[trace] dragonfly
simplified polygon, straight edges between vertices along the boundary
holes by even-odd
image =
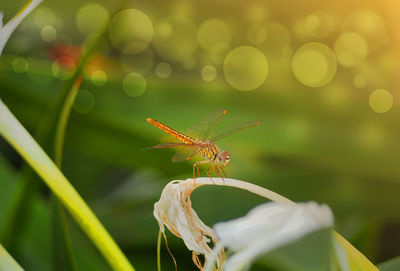
[[[205,164],[209,164],[206,174],[211,180],[215,184],[210,174],[211,168],[223,181],[223,176],[227,177],[224,169],[231,161],[228,151],[219,149],[215,143],[215,142],[241,131],[258,125],[262,123],[262,120],[253,121],[226,128],[216,133],[211,132],[216,125],[226,114],[226,108],[215,112],[202,119],[198,123],[186,130],[185,133],[180,132],[168,126],[161,122],[151,118],[146,119],[147,122],[175,138],[178,142],[159,144],[146,149],[175,148],[179,148],[178,152],[173,156],[172,161],[175,162],[180,162],[188,160],[199,154],[204,159],[193,164],[193,173],[194,185],[196,178],[196,168],[199,178],[200,174],[199,165]]]

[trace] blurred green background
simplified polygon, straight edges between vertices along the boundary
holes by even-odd
[[[54,1],[44,2],[23,21],[9,41],[0,60],[0,97],[31,134],[48,133],[40,142],[49,155],[53,153],[52,139],[54,132],[46,122],[55,112],[51,109],[71,78],[86,40],[100,33],[90,60],[83,70],[83,82],[74,104],[65,139],[63,172],[95,212],[138,270],[155,270],[158,226],[152,215],[153,207],[165,185],[172,180],[192,177],[192,161],[176,164],[171,162],[173,150],[141,151],[146,147],[165,141],[168,137],[144,121],[148,117],[162,121],[178,130],[183,131],[210,113],[225,107],[228,112],[216,129],[247,121],[261,119],[263,124],[225,139],[217,144],[230,152],[232,163],[226,170],[229,177],[252,182],[277,192],[295,201],[315,201],[329,204],[337,220],[334,228],[376,264],[400,255],[400,138],[398,93],[399,87],[399,4],[397,0],[374,1],[207,1]],[[0,228],[0,241],[22,266],[29,270],[54,270],[54,217],[49,192],[38,177],[28,177],[22,160],[2,138],[0,144]],[[231,188],[207,187],[196,190],[192,199],[195,210],[207,225],[241,216],[264,199]],[[79,270],[109,270],[108,266],[88,239],[69,216],[73,249]],[[191,254],[179,239],[167,233],[170,247],[178,262],[178,270],[192,270]],[[15,15],[25,2],[5,0],[0,5],[6,22]],[[30,187],[24,194],[20,215],[11,223],[22,184],[27,179]],[[162,256],[163,269],[173,270],[172,261],[164,248]],[[101,33],[103,23],[108,23],[106,31]]]

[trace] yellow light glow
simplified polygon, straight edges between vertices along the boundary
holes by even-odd
[[[388,90],[384,89],[376,89],[370,94],[369,99],[369,104],[373,111],[377,113],[384,113],[388,111],[392,108],[393,102],[393,97],[391,93]]]
[[[298,81],[306,86],[313,87],[320,87],[327,84],[332,80],[336,73],[337,67],[337,62],[336,57],[332,50],[327,46],[321,43],[312,42],[302,45],[296,52],[293,58],[292,63],[292,69],[294,74]]]
[[[214,81],[217,75],[217,71],[215,67],[216,66],[210,65],[205,65],[201,70],[201,76],[203,80],[209,82]]]
[[[153,44],[156,51],[159,55],[167,60],[172,61],[184,61],[189,58],[193,55],[197,48],[196,33],[196,28],[192,21],[186,17],[181,15],[174,15],[165,18],[158,23],[155,29]],[[166,25],[170,25],[169,26],[171,30],[166,31]],[[170,33],[167,36],[166,33]]]
[[[123,80],[123,89],[126,94],[131,97],[138,97],[142,95],[143,95],[146,90],[147,86],[147,82],[145,78],[140,74],[136,73],[129,73]]]
[[[335,44],[334,49],[338,59],[338,62],[342,65],[348,67],[355,66],[361,64],[364,60],[368,53],[368,45],[365,40],[360,34],[353,32],[343,33],[336,41]]]
[[[78,11],[75,18],[75,23],[78,29],[81,33],[86,34],[90,33],[96,30],[109,21],[109,14],[105,7],[99,4],[95,3],[89,3],[82,6]]]
[[[78,113],[81,114],[86,114],[90,112],[94,108],[95,104],[95,98],[93,94],[89,91],[84,89],[81,89],[76,95],[74,99],[73,110]]]
[[[161,62],[163,63],[160,63],[156,66],[155,71],[156,75],[160,78],[164,79],[168,78],[171,74],[172,68],[171,70],[171,65],[165,62]]]
[[[109,36],[110,40],[114,47],[115,47],[124,53],[131,54],[138,53],[146,49],[149,45],[153,38],[153,25],[151,21],[146,14],[141,11],[134,9],[125,9],[116,14],[112,19],[109,25]]]
[[[97,70],[93,72],[92,73],[90,77],[90,78],[93,84],[97,86],[101,86],[105,84],[107,80],[107,75],[104,71],[100,70]]]
[[[57,35],[57,31],[56,30],[53,26],[48,25],[43,27],[42,28],[40,34],[42,39],[47,42],[51,42],[54,41]]]
[[[230,44],[232,35],[231,32],[230,27],[227,23],[222,20],[218,19],[209,19],[202,23],[199,28],[197,34],[197,39],[202,48],[210,52],[216,45],[221,44],[226,44],[226,45]]]
[[[261,51],[254,47],[250,46],[241,46],[234,49],[229,53],[225,59],[223,67],[224,75],[227,82],[233,87],[239,90],[243,90],[247,91],[256,89],[264,82],[268,74],[268,62],[265,56]]]

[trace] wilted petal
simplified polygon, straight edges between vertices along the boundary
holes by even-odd
[[[333,223],[333,216],[329,207],[325,205],[319,205],[314,202],[294,204],[286,204],[270,202],[261,205],[253,209],[244,217],[233,220],[227,222],[219,223],[214,226],[215,231],[223,246],[235,252],[231,257],[229,257],[224,265],[224,270],[236,270],[242,268],[261,254],[291,242],[307,234],[319,229],[332,227]]]
[[[201,184],[194,186],[192,181],[172,181],[165,187],[158,202],[154,206],[154,215],[158,222],[163,233],[165,229],[164,225],[175,235],[180,238],[182,238],[187,248],[193,252],[193,259],[196,265],[201,269],[201,263],[197,256],[197,255],[202,254],[207,259],[211,256],[212,250],[209,245],[211,241],[216,244],[218,240],[212,228],[209,227],[202,222],[191,206],[190,195],[194,189],[200,187]],[[217,265],[219,266],[224,257],[223,250],[217,259]]]
[[[19,24],[35,7],[40,4],[43,0],[30,0],[19,12],[18,14],[11,19],[8,23],[3,26],[2,19],[3,19],[3,15],[4,14],[0,13],[0,56],[2,52],[2,51],[8,40],[11,35]]]

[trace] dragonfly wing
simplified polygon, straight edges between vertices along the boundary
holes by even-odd
[[[190,144],[182,143],[166,143],[164,144],[160,144],[150,147],[144,148],[143,150],[157,149],[162,148],[166,148],[181,147],[185,147],[190,146]]]
[[[172,157],[172,161],[175,162],[182,162],[188,160],[194,156],[197,153],[195,149],[191,147],[184,147],[177,151],[177,153]]]
[[[208,140],[215,142],[226,137],[234,134],[240,131],[256,126],[262,123],[262,121],[258,120],[259,121],[255,121],[239,124],[235,126],[226,128],[227,129],[222,130],[215,135],[211,138]]]
[[[166,148],[175,148],[173,147],[179,148],[179,149],[172,159],[173,162],[181,162],[187,160],[188,160],[196,154],[196,150],[194,148],[194,144],[178,143],[166,143],[164,144],[160,144],[150,147],[142,149],[145,150],[155,149]]]
[[[186,130],[185,134],[193,138],[201,139],[205,139],[209,136],[210,132],[214,127],[222,118],[226,113],[226,109],[221,109],[209,115],[198,122],[198,123]]]

